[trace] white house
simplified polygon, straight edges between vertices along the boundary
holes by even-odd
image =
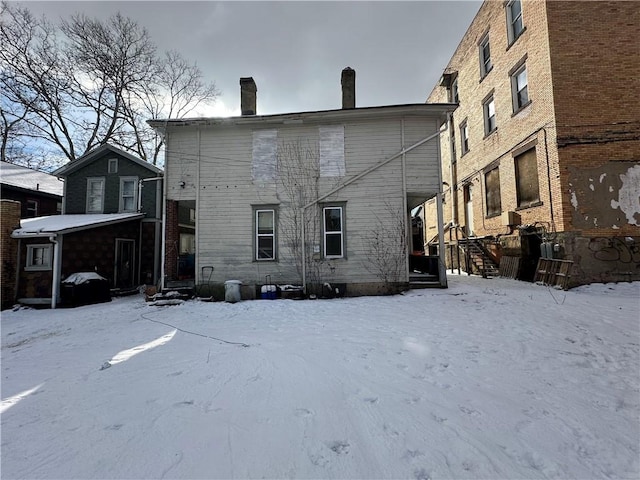
[[[323,293],[330,284],[332,293],[356,295],[397,291],[410,286],[410,252],[423,249],[423,245],[412,246],[410,211],[441,191],[441,168],[438,136],[454,104],[417,104],[355,108],[355,71],[346,68],[342,73],[343,109],[335,110],[256,116],[256,87],[252,78],[241,78],[242,117],[153,120],[148,123],[166,137],[164,279],[194,278],[195,283],[223,284],[227,280],[240,280],[245,286],[243,296],[251,297],[265,283],[302,285],[308,293]],[[439,286],[447,286],[442,261],[434,260],[431,273]]]

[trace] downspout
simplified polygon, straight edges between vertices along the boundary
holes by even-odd
[[[457,161],[455,157],[455,148],[453,136],[450,132],[449,136],[450,158],[450,178],[451,182],[450,187],[451,191],[452,227],[456,227],[458,223],[458,209],[457,186]],[[447,113],[447,124],[449,127],[451,132],[453,132],[453,113]]]
[[[547,176],[548,188],[550,209],[550,213],[551,227],[553,232],[557,231],[556,230],[554,215],[553,201],[551,185],[550,166],[548,146],[547,133],[546,126],[542,127],[544,138],[545,149]]]
[[[441,288],[447,288],[446,263],[446,257],[444,241],[444,226],[443,203],[443,195],[441,191],[439,191],[436,196],[436,208],[438,231],[438,275]],[[441,162],[439,162],[438,175],[438,184],[440,188],[442,185],[442,173]],[[437,157],[441,159],[440,142],[436,142]],[[444,132],[449,127],[447,122]]]
[[[410,265],[409,260],[410,248],[412,251],[412,245],[413,239],[409,232],[410,224],[407,220],[408,213],[407,196],[406,169],[406,154],[403,152],[401,159],[402,185],[402,192],[403,210],[405,230],[405,242],[407,246],[407,251],[405,251],[405,272],[407,276],[406,278],[408,282],[409,280]],[[405,143],[405,132],[404,117],[401,120],[401,148],[404,149]]]
[[[201,131],[198,127],[197,132],[198,149],[197,156],[196,177],[195,181],[196,185],[196,190],[195,221],[195,236],[196,240],[195,251],[194,274],[194,287],[198,285],[198,272],[200,272],[199,245],[200,245],[199,236],[199,226],[200,196],[200,181],[201,159]],[[204,281],[201,278],[200,281]]]
[[[61,265],[60,251],[61,243],[62,239],[58,240],[56,235],[49,236],[49,241],[54,244],[53,260],[52,285],[52,289],[51,308],[55,309],[57,305],[57,301],[59,293],[59,285],[61,281]]]
[[[21,239],[19,238],[18,240],[17,259],[15,276],[13,301],[15,302],[17,300],[18,296],[19,285],[21,266]]]
[[[399,157],[407,153],[438,136],[447,129],[446,125],[443,131],[439,130],[435,133],[419,141],[408,148],[404,148],[399,152],[393,155],[380,163],[369,168],[340,185],[331,190],[317,199],[301,207],[301,215],[303,219],[306,209],[324,200],[330,196],[374,171],[384,166]],[[302,250],[302,275],[303,291],[306,291],[306,260],[305,255],[306,251],[304,243],[305,239],[304,222],[302,222],[301,230]],[[441,172],[440,175],[440,184],[441,182]],[[442,170],[440,166],[439,171]]]
[[[160,270],[160,290],[163,291],[165,287],[165,274],[166,270],[165,266],[166,258],[166,216],[167,194],[167,183],[166,178],[163,184],[162,207],[162,221],[161,219],[162,227],[161,249]],[[166,167],[166,157],[165,159],[165,169]]]

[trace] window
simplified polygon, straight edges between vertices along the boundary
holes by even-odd
[[[492,93],[483,103],[484,120],[485,136],[489,135],[491,133],[496,130],[496,126],[495,105],[493,95]]]
[[[344,257],[344,228],[343,207],[338,206],[323,207],[324,246],[324,253],[326,258],[340,258]]]
[[[486,205],[486,213],[487,217],[496,216],[501,213],[500,175],[499,168],[497,167],[490,170],[485,173],[485,183]]]
[[[258,130],[253,132],[252,157],[252,180],[259,182],[264,182],[276,180],[277,164],[277,130]]]
[[[26,216],[31,218],[32,217],[37,217],[38,215],[38,201],[36,200],[27,200],[26,203]]]
[[[33,244],[31,245],[27,245],[27,254],[25,270],[36,271],[51,270],[51,244]]]
[[[532,148],[514,157],[516,177],[516,191],[518,207],[523,208],[534,206],[540,203],[539,189],[538,170],[536,152],[535,148]]]
[[[104,203],[104,178],[87,178],[87,198],[86,213],[103,213]]]
[[[137,207],[136,203],[137,199],[137,185],[138,181],[137,177],[120,177],[120,189],[119,212],[133,212],[137,211]]]
[[[492,69],[492,64],[490,52],[489,34],[487,33],[482,39],[479,44],[480,70],[480,75],[481,79],[485,77]]]
[[[319,154],[320,160],[319,164],[321,177],[341,177],[345,175],[344,138],[344,126],[333,126],[319,127]]]
[[[118,169],[118,158],[108,159],[108,173],[112,174],[113,173],[117,173]]]
[[[528,84],[526,64],[522,64],[511,76],[511,84],[513,108],[514,113],[517,112],[529,104],[528,88]]]
[[[469,151],[469,132],[467,120],[463,121],[460,126],[461,148],[461,155],[463,155]]]
[[[179,237],[180,247],[180,254],[195,254],[195,235],[190,233],[180,233]]]
[[[524,27],[522,15],[522,9],[521,0],[512,0],[507,3],[506,7],[508,39],[510,46],[521,35],[524,30]]]
[[[255,255],[255,259],[260,261],[265,260],[275,260],[276,256],[275,229],[275,209],[255,209],[255,242],[256,248]]]
[[[452,82],[449,91],[449,102],[452,103],[459,103],[458,77],[457,79],[457,76]]]

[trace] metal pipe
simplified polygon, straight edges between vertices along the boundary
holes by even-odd
[[[58,240],[56,235],[52,235],[48,238],[54,245],[52,264],[53,269],[52,274],[52,289],[51,308],[55,309],[57,305],[57,300],[59,293],[59,285],[61,280],[60,261],[60,243]]]

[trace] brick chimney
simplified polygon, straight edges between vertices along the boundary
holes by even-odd
[[[356,74],[354,69],[347,67],[342,70],[341,80],[342,90],[342,109],[351,109],[355,108],[356,103],[355,98],[355,78]]]
[[[241,116],[256,115],[257,95],[257,88],[254,79],[251,77],[247,77],[243,78],[240,78],[241,96]]]

